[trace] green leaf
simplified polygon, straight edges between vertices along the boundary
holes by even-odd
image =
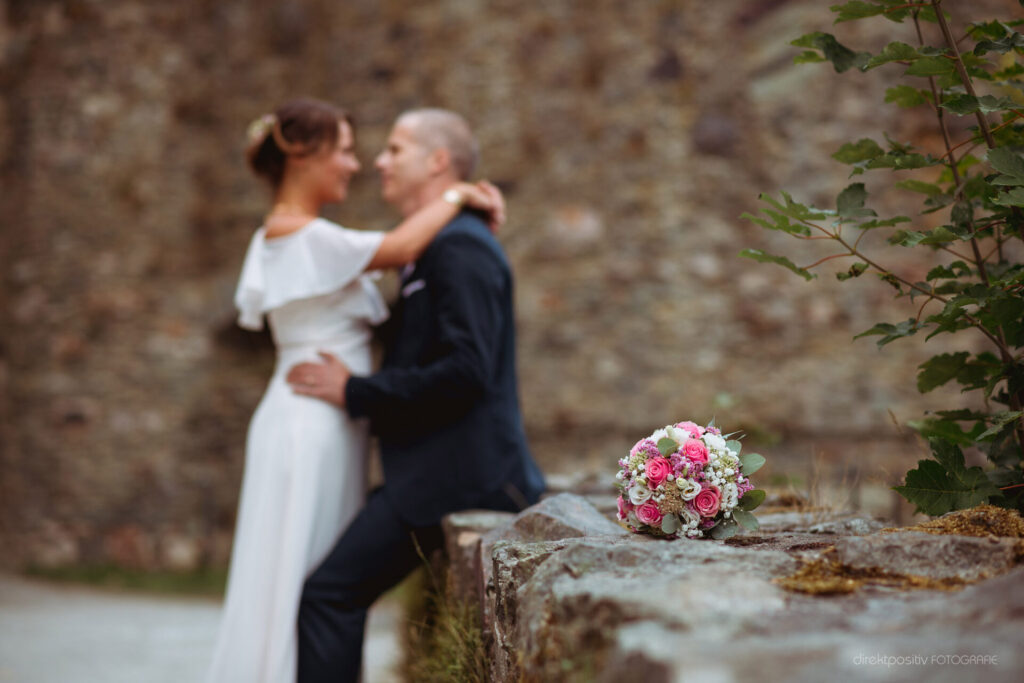
[[[993,422],[993,426],[985,431],[976,438],[980,441],[995,435],[1002,431],[1005,426],[1018,420],[1024,415],[1024,411],[1001,412],[992,416]]]
[[[992,199],[992,203],[1000,206],[1009,207],[1024,207],[1024,188],[1018,187],[998,195]]]
[[[934,196],[943,194],[943,190],[939,186],[934,184],[912,179],[908,179],[896,183],[895,186],[905,189],[930,196]]]
[[[886,11],[886,6],[854,0],[841,5],[836,5],[829,7],[832,12],[839,13],[834,23],[839,23],[849,21],[875,16],[882,14]]]
[[[765,464],[766,460],[762,455],[755,453],[747,453],[739,456],[741,472],[748,477],[752,474],[757,471]]]
[[[668,514],[663,517],[661,525],[661,531],[666,534],[669,535],[675,534],[681,526],[680,518],[675,514]]]
[[[917,421],[913,420],[908,422],[908,426],[919,433],[924,439],[939,438],[964,446],[972,446],[975,442],[975,438],[971,433],[965,432],[961,426],[951,419],[940,419],[931,418]],[[975,432],[972,428],[973,433],[979,433],[982,429]]]
[[[960,239],[958,235],[945,226],[940,226],[934,230],[926,233],[917,231],[899,230],[890,237],[888,241],[891,244],[911,247],[920,244],[931,245],[946,244],[956,241]]]
[[[996,179],[997,184],[1004,185],[1024,185],[1024,157],[1006,147],[997,147],[988,151],[986,158],[989,164],[1003,175]],[[998,182],[1001,178],[1006,178],[1002,182]]]
[[[848,271],[836,273],[837,280],[844,281],[858,277],[869,269],[870,266],[866,263],[860,262],[852,265]]]
[[[890,103],[894,103],[898,106],[904,108],[910,108],[922,105],[929,101],[925,91],[905,85],[899,85],[886,90],[885,102]]]
[[[873,159],[884,154],[883,149],[874,141],[868,138],[863,138],[854,143],[847,143],[841,146],[839,150],[832,155],[832,158],[842,163],[849,164],[855,164]]]
[[[803,36],[791,42],[793,46],[820,50],[826,59],[832,62],[836,72],[840,73],[852,68],[862,68],[871,57],[870,53],[864,52],[855,52],[838,42],[833,35],[820,32],[814,32]]]
[[[926,77],[935,76],[953,75],[955,71],[955,63],[953,59],[941,56],[935,57],[924,57],[912,63],[904,73],[906,75]]]
[[[958,94],[944,101],[940,106],[960,116],[973,114],[979,111],[987,113],[1017,108],[1017,106],[1013,100],[1007,97],[997,98],[991,95],[979,97],[966,94]]]
[[[910,222],[910,218],[906,216],[898,216],[887,219],[877,219],[864,222],[857,225],[858,228],[864,230],[872,229],[882,227],[890,227],[899,224],[899,223]]]
[[[746,492],[738,501],[738,508],[747,511],[752,511],[761,505],[764,501],[766,497],[766,491],[758,489],[754,489]]]
[[[974,49],[973,54],[979,56],[983,55],[990,51],[997,52],[1003,54],[1016,48],[1024,48],[1024,35],[1016,32],[1012,32],[999,40],[983,40],[978,42]]]
[[[807,50],[794,57],[793,64],[816,63],[828,61],[824,57],[817,52],[809,50]]]
[[[881,347],[899,338],[910,336],[914,335],[922,327],[912,318],[895,325],[888,323],[880,323],[869,329],[855,336],[854,339],[858,339],[862,337],[876,335],[881,335],[883,338],[877,342],[877,346]]]
[[[725,540],[735,535],[738,530],[738,526],[736,522],[732,520],[723,519],[711,529],[711,534],[714,539],[719,540]]]
[[[917,388],[920,393],[927,393],[957,377],[965,365],[970,354],[965,351],[952,354],[939,354],[918,366],[920,370],[917,377]]]
[[[668,437],[662,437],[657,443],[657,447],[661,455],[665,456],[678,451],[679,445],[675,440]]]
[[[756,517],[751,512],[740,509],[734,509],[732,512],[733,518],[743,527],[750,531],[758,531],[760,527]]]
[[[959,260],[952,263],[948,266],[938,266],[932,269],[926,276],[926,280],[930,281],[938,279],[948,279],[966,277],[972,274],[971,268],[964,262]]]
[[[905,484],[893,488],[916,506],[919,511],[935,516],[957,509],[972,507],[988,500],[990,496],[999,496],[999,491],[988,479],[981,467],[966,468],[963,454],[957,446],[939,439],[930,439],[934,460],[922,460],[918,462],[918,468],[907,472]]]
[[[895,61],[912,61],[920,58],[916,49],[911,46],[901,42],[890,42],[880,53],[869,60],[864,67],[864,71]]]
[[[863,183],[854,183],[845,188],[837,197],[837,213],[841,217],[873,216],[877,214],[871,209],[863,208],[868,194]]]
[[[890,152],[874,158],[867,162],[865,167],[869,169],[886,168],[891,168],[895,170],[903,170],[921,168],[937,165],[939,161],[932,157],[916,153],[906,153]]]
[[[726,442],[727,448],[731,451],[738,455],[742,449],[742,443],[738,440],[730,440]]]
[[[745,249],[740,252],[741,257],[749,258],[762,263],[775,263],[783,266],[798,275],[809,281],[817,277],[816,275],[805,269],[795,265],[788,258],[769,254],[757,249]]]

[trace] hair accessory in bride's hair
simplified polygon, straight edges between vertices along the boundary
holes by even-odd
[[[249,144],[255,146],[263,143],[266,137],[276,125],[277,119],[274,114],[265,114],[250,123],[247,129],[247,136]]]
[[[247,134],[250,148],[257,148],[264,143],[268,135],[272,136],[277,147],[286,155],[301,155],[308,151],[305,145],[301,143],[292,143],[285,139],[281,129],[281,122],[273,112],[261,116],[248,125]]]

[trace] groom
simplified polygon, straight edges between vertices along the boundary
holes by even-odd
[[[357,681],[360,669],[366,610],[379,595],[402,580],[420,561],[417,545],[426,554],[442,545],[439,522],[446,513],[475,508],[517,511],[537,500],[545,484],[527,449],[517,395],[512,275],[503,251],[480,216],[464,210],[445,227],[411,270],[403,271],[400,301],[395,309],[382,370],[368,377],[354,377],[340,361],[323,353],[326,363],[296,365],[287,376],[296,391],[337,404],[354,417],[369,417],[372,432],[379,437],[385,484],[370,494],[366,504],[319,567],[306,580],[299,612],[299,683]],[[478,156],[475,138],[462,117],[446,110],[420,109],[400,115],[376,164],[381,176],[383,197],[405,216],[441,196],[461,206],[462,197],[445,191],[455,182],[470,178]]]

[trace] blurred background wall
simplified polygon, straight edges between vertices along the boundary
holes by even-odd
[[[812,285],[781,269],[736,257],[745,246],[784,250],[804,265],[827,253],[768,235],[738,216],[759,206],[757,193],[789,189],[800,199],[828,206],[848,181],[846,168],[828,158],[841,143],[884,131],[928,148],[937,141],[926,111],[906,113],[879,104],[896,71],[836,75],[828,65],[793,66],[789,40],[811,30],[831,31],[859,49],[876,49],[893,39],[914,42],[911,25],[841,24],[816,0],[548,0],[429,0],[413,3],[390,0],[1,0],[0,7],[0,519],[0,565],[15,566],[110,562],[138,568],[222,566],[226,563],[242,467],[245,429],[274,361],[268,339],[235,328],[232,295],[245,247],[269,204],[265,191],[243,166],[246,124],[288,97],[307,94],[342,104],[355,114],[363,168],[348,203],[329,215],[345,225],[385,230],[395,218],[379,197],[372,162],[395,115],[409,106],[443,106],[463,112],[477,129],[484,152],[483,174],[506,190],[510,217],[502,237],[517,273],[522,400],[533,450],[546,472],[608,471],[635,439],[672,420],[716,418],[772,456],[765,481],[807,472],[811,459],[889,485],[921,454],[919,443],[895,426],[935,407],[961,405],[956,394],[918,396],[914,384],[916,364],[942,348],[941,340],[895,344],[879,352],[872,341],[850,339],[876,322],[904,320],[914,314],[877,281],[836,282],[828,263]],[[920,279],[933,261],[907,253],[900,268]],[[873,199],[896,214],[915,211],[883,193]],[[970,3],[999,13],[1012,15],[1016,1]]]

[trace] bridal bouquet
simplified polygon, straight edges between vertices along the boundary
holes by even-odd
[[[700,538],[708,534],[717,539],[725,539],[735,534],[740,524],[751,531],[760,528],[752,512],[765,498],[765,492],[754,488],[748,477],[765,463],[763,456],[756,454],[740,455],[741,445],[738,440],[730,440],[712,423],[704,427],[688,421],[667,426],[640,440],[619,463],[620,469],[616,475],[616,486],[620,492],[617,517],[622,524],[634,532],[674,538]]]

